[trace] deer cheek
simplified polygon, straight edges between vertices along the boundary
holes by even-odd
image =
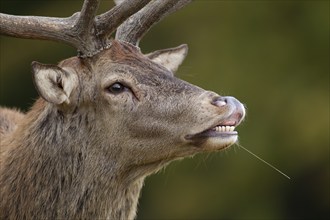
[[[107,105],[112,111],[117,112],[128,112],[134,109],[134,102],[131,95],[130,94],[125,92],[125,93],[120,94],[116,95],[112,94],[105,94],[105,97]]]

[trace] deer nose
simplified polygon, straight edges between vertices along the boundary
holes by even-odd
[[[231,118],[235,119],[237,125],[238,124],[243,120],[243,119],[245,115],[245,109],[243,104],[235,98],[234,97],[226,96],[217,96],[212,99],[211,104],[218,107],[225,107],[228,105],[233,109],[234,109],[231,115]]]
[[[211,102],[211,104],[212,104],[218,107],[222,107],[226,105],[227,105],[227,97],[217,96],[218,97],[214,97]]]

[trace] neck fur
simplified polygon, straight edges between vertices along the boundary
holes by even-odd
[[[97,130],[92,132],[88,126],[90,118],[81,114],[76,117],[71,117],[70,122],[59,112],[55,112],[48,110],[42,112],[37,109],[33,116],[27,114],[29,120],[19,128],[25,130],[22,136],[14,140],[9,140],[10,144],[16,149],[8,152],[8,157],[4,164],[6,171],[4,176],[0,177],[0,183],[9,189],[2,193],[3,197],[0,206],[1,210],[6,210],[1,214],[6,218],[74,219],[134,219],[138,200],[145,177],[132,178],[120,165],[114,156],[101,154],[98,148],[103,146],[96,146],[97,140]],[[81,136],[88,131],[89,137]],[[24,158],[17,155],[25,155]]]

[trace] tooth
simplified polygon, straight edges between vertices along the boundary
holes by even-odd
[[[225,131],[225,127],[223,126],[221,126],[221,132],[224,132]]]
[[[230,129],[231,132],[233,132],[235,128],[234,126],[231,126]]]
[[[225,129],[226,132],[229,132],[230,130],[230,126],[226,126]]]
[[[219,127],[217,126],[216,125],[215,129],[218,133],[219,131]]]

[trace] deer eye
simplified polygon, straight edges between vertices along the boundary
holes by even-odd
[[[128,90],[130,89],[128,88],[122,84],[117,82],[113,84],[108,87],[107,89],[110,93],[115,94],[119,94]]]

